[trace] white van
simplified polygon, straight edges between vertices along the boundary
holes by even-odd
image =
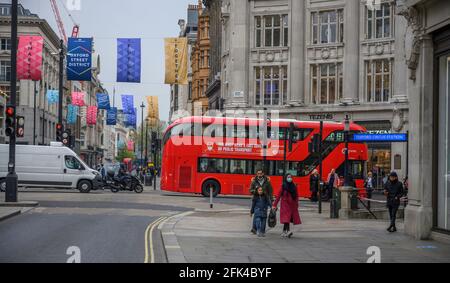
[[[18,177],[18,183],[20,187],[57,188],[70,188],[77,189],[83,193],[88,193],[92,189],[97,189],[101,184],[102,180],[100,174],[96,171],[90,168],[78,157],[76,153],[61,143],[53,142],[48,146],[16,145],[16,170]],[[0,188],[3,192],[6,188],[6,177],[8,173],[9,151],[9,145],[5,144],[0,144]]]

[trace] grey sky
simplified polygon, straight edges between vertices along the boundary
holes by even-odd
[[[152,95],[159,96],[160,119],[167,121],[169,112],[170,88],[164,84],[164,48],[163,37],[177,37],[179,30],[178,19],[186,17],[188,4],[196,4],[198,0],[166,0],[162,1],[146,0],[81,0],[81,11],[70,11],[75,20],[80,26],[80,37],[93,37],[95,50],[100,54],[101,62],[101,71],[100,78],[111,95],[115,85],[116,91],[116,106],[121,107],[120,94],[133,94],[136,108],[145,100],[145,96]],[[116,83],[116,53],[117,49],[116,38],[142,38],[142,69],[141,84]],[[21,4],[49,22],[57,34],[59,34],[49,0],[18,0]],[[57,0],[63,19],[66,32],[70,37],[73,24],[62,5],[67,3],[67,0]],[[138,125],[141,118],[139,110]]]

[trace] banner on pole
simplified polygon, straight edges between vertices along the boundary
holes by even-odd
[[[92,38],[69,38],[68,42],[67,63],[67,80],[72,81],[91,81],[92,77]]]
[[[111,107],[107,112],[107,125],[111,125],[113,126],[117,124],[117,119],[118,109],[115,107]]]
[[[117,82],[140,83],[141,79],[141,39],[119,38],[117,41]]]
[[[98,93],[96,94],[97,98],[98,109],[104,110],[108,110],[112,107],[110,107],[110,102],[108,94]]]
[[[165,38],[165,84],[177,84],[184,85],[188,84],[188,45],[187,38]]]
[[[123,113],[126,114],[133,114],[134,112],[134,97],[131,95],[122,95],[122,103]]]
[[[19,36],[19,40],[17,54],[17,80],[29,80],[38,81],[42,79],[43,48],[44,42],[43,37],[39,36]]]
[[[68,105],[67,122],[67,123],[71,125],[76,124],[79,108],[78,106],[72,105]]]
[[[97,121],[97,113],[98,109],[97,106],[89,106],[87,109],[87,125],[96,125]]]
[[[132,141],[128,141],[128,146],[127,147],[128,151],[134,151],[134,142]]]
[[[137,109],[135,108],[133,108],[133,112],[130,114],[125,114],[124,121],[126,127],[131,127],[136,129],[137,121]]]
[[[58,103],[59,99],[59,91],[57,90],[48,90],[46,96],[47,94],[47,100],[49,105],[56,104]]]
[[[73,92],[72,95],[72,105],[79,106],[81,106],[80,107],[85,105],[84,100],[84,96],[86,95],[82,92]]]
[[[146,97],[147,101],[147,105],[148,109],[147,117],[150,118],[154,118],[159,119],[159,114],[158,97],[156,96],[148,96]]]

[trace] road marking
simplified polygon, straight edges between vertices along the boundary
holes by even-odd
[[[171,246],[165,246],[166,249],[180,249],[182,248],[178,245],[175,245]]]
[[[144,263],[154,263],[155,261],[154,257],[153,244],[153,231],[156,226],[162,221],[167,218],[165,217],[160,217],[160,218],[149,224],[150,225],[146,228],[145,235],[145,256]]]

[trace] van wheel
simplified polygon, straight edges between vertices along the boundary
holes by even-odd
[[[213,197],[217,197],[220,192],[220,185],[217,181],[213,180],[208,180],[202,184],[202,195],[206,197],[210,197],[210,188],[212,185],[213,191]]]
[[[83,180],[78,183],[78,189],[80,192],[81,193],[88,193],[90,192],[92,188],[92,184],[88,181],[87,180]]]
[[[2,179],[1,181],[0,179],[0,190],[1,192],[5,192],[6,190],[6,179]]]

